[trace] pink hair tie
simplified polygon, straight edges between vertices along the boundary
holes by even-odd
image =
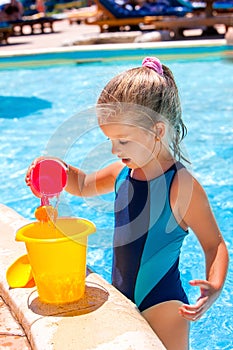
[[[155,57],[147,57],[142,61],[142,65],[143,67],[147,67],[151,69],[152,69],[160,75],[163,75],[163,70],[162,65],[159,59]]]

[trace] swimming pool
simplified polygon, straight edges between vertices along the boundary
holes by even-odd
[[[122,52],[121,59],[109,58],[100,63],[97,59],[90,63],[76,64],[58,59],[54,65],[51,60],[43,68],[43,57],[29,68],[16,68],[13,63],[17,59],[8,59],[7,64],[0,72],[0,84],[2,92],[0,98],[0,126],[1,130],[0,157],[0,184],[1,202],[14,209],[27,218],[34,220],[34,209],[39,205],[39,201],[25,185],[24,178],[27,167],[36,156],[47,150],[64,155],[66,161],[82,167],[86,170],[99,167],[112,160],[109,145],[94,123],[94,113],[92,107],[95,103],[101,89],[110,78],[118,72],[141,63],[141,59],[147,52],[140,52],[129,60],[125,60]],[[223,51],[209,50],[202,50],[191,58],[185,50],[179,55],[175,52],[171,55],[162,50],[156,55],[169,65],[173,71],[179,88],[182,101],[184,119],[188,127],[188,133],[185,144],[186,149],[192,161],[193,171],[204,186],[209,196],[210,201],[224,237],[227,242],[231,258],[233,257],[232,218],[233,205],[232,186],[233,173],[232,162],[233,140],[232,132],[233,94],[233,62],[225,57]],[[111,248],[113,219],[111,211],[113,199],[111,195],[100,198],[83,200],[64,194],[61,200],[60,210],[62,214],[74,215],[88,218],[96,223],[99,232],[90,237],[89,245],[88,264],[109,281],[111,270]],[[201,320],[191,326],[191,350],[202,350],[233,349],[231,314],[233,310],[233,295],[232,291],[233,269],[230,265],[227,281],[221,296],[215,304]],[[203,254],[194,235],[190,233],[186,240],[182,253],[181,268],[183,282],[191,301],[194,302],[198,295],[198,290],[189,286],[188,281],[195,278],[204,278]]]

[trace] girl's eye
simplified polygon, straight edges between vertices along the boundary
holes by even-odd
[[[126,140],[119,140],[119,142],[118,140],[119,144],[124,145],[128,143],[130,141]],[[108,141],[113,141],[109,138],[107,138]]]
[[[119,143],[122,145],[124,145],[128,143],[128,140],[119,140]]]

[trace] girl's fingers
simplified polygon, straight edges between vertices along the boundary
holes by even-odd
[[[202,311],[208,299],[208,297],[205,297],[200,299],[195,303],[197,304],[191,305],[185,304],[180,307],[186,312],[198,312]]]
[[[186,319],[190,321],[195,321],[201,318],[201,317],[204,313],[206,309],[206,306],[208,302],[209,297],[207,295],[206,297],[202,297],[193,305],[183,304],[179,309],[179,314]]]
[[[35,158],[31,164],[28,168],[25,178],[25,183],[26,181],[27,186],[30,186],[30,182],[31,184],[30,179],[31,171],[35,168],[36,164],[41,160],[47,158],[42,156],[41,157]]]
[[[211,288],[211,284],[208,281],[204,280],[192,280],[188,282],[191,286],[195,286],[199,287],[203,290],[209,290]]]

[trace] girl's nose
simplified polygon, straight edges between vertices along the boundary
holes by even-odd
[[[117,141],[113,140],[111,141],[112,143],[112,151],[111,149],[112,153],[113,154],[118,154],[119,152],[119,143]]]

